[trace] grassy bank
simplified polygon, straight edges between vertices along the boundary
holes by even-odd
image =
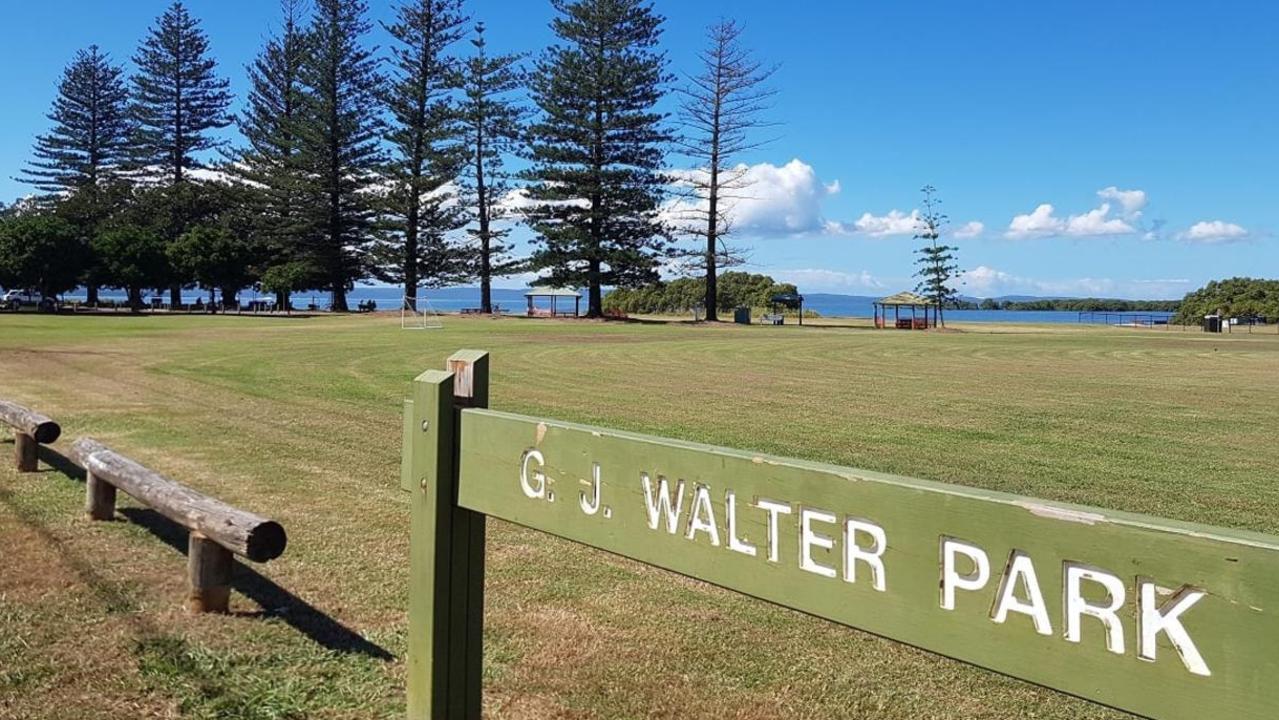
[[[400,403],[411,378],[464,346],[493,352],[492,406],[496,408],[1231,527],[1279,533],[1279,489],[1271,482],[1277,461],[1279,337],[1082,327],[977,327],[950,333],[877,332],[853,327],[725,327],[448,318],[440,331],[401,332],[398,316],[267,319],[224,317],[0,317],[0,396],[34,405],[62,421],[69,441],[90,434],[192,485],[282,521],[291,533],[285,557],[238,576],[231,617],[188,617],[182,613],[184,537],[156,516],[122,499],[122,523],[91,525],[80,519],[83,485],[57,469],[20,477],[4,462],[0,484],[0,718],[138,717],[317,718],[399,717],[403,712],[408,499],[398,490]],[[497,522],[491,527],[486,638],[486,709],[499,718],[1119,718],[1118,713]]]

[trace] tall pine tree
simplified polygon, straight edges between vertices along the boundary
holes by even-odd
[[[775,92],[764,85],[775,71],[775,67],[764,67],[740,44],[741,29],[733,20],[722,20],[709,27],[708,46],[700,55],[701,68],[681,91],[684,97],[680,113],[686,136],[682,142],[683,152],[696,164],[685,180],[694,201],[686,219],[690,221],[681,231],[701,240],[695,254],[697,264],[705,273],[705,318],[710,322],[718,321],[717,273],[722,266],[740,264],[740,257],[724,243],[732,228],[725,210],[743,197],[742,192],[747,184],[746,167],[735,162],[741,154],[759,147],[762,143],[750,137],[751,132],[768,124],[759,117]]]
[[[123,71],[95,46],[79,52],[64,72],[58,88],[58,95],[48,116],[53,126],[47,133],[38,137],[33,152],[34,158],[23,174],[24,181],[59,199],[59,214],[70,221],[77,232],[83,253],[75,262],[86,270],[85,282],[90,305],[98,301],[97,273],[90,249],[93,239],[111,212],[112,186],[121,181],[122,171],[127,164],[131,127],[128,115],[128,91],[123,78]]]
[[[511,245],[504,240],[511,230],[494,226],[506,215],[502,201],[510,191],[509,175],[504,169],[504,157],[519,150],[526,112],[510,95],[523,87],[525,79],[519,67],[521,55],[487,55],[484,24],[476,25],[473,43],[476,52],[463,65],[461,117],[466,137],[468,167],[462,182],[468,196],[468,205],[474,208],[473,226],[467,230],[474,242],[473,265],[480,282],[482,313],[492,313],[492,279],[516,271],[520,264],[510,257]]]
[[[70,65],[65,69],[52,110],[47,116],[53,125],[49,132],[38,137],[33,151],[34,159],[23,174],[23,180],[45,193],[67,196],[83,189],[95,189],[116,179],[127,160],[130,129],[128,114],[128,92],[123,79],[123,69],[114,63],[96,45],[78,52]]]
[[[306,254],[332,295],[332,310],[348,311],[347,294],[357,281],[367,276],[368,256],[376,210],[372,191],[383,181],[380,171],[383,160],[380,144],[383,126],[379,118],[382,79],[373,49],[362,44],[371,27],[366,17],[367,5],[363,0],[316,0],[314,16],[309,32],[312,59],[303,66],[302,81],[308,95],[303,120],[298,126],[300,145],[299,165],[307,178],[308,223],[314,230],[307,243]]]
[[[457,203],[456,181],[465,158],[453,95],[456,89],[456,61],[449,48],[462,37],[465,21],[460,0],[406,0],[398,7],[396,20],[386,27],[393,38],[391,79],[386,88],[385,101],[392,117],[387,136],[393,155],[387,168],[392,184],[388,197],[389,232],[377,249],[376,274],[385,281],[403,283],[405,302],[415,308],[419,286],[435,287],[466,278],[465,255],[449,235],[466,224],[465,215]]]
[[[271,267],[293,263],[305,263],[304,251],[299,241],[311,232],[306,223],[304,180],[299,164],[299,125],[303,117],[306,99],[302,81],[303,68],[309,57],[308,38],[302,26],[302,0],[281,0],[282,26],[278,34],[270,39],[248,70],[251,89],[245,109],[238,119],[238,128],[248,144],[233,154],[232,172],[254,190],[249,194],[253,230],[268,252],[267,265]],[[277,299],[280,307],[288,307],[288,292],[279,292]]]
[[[181,185],[190,180],[189,171],[203,167],[202,154],[221,147],[222,142],[212,133],[233,123],[228,111],[232,99],[228,80],[218,76],[216,61],[210,56],[208,38],[180,0],[176,0],[159,18],[139,47],[133,59],[138,71],[133,77],[134,94],[133,113],[137,127],[134,159],[142,174],[168,185],[169,227],[161,233],[166,241],[173,242],[185,232],[191,219],[188,205],[193,193]],[[182,278],[170,288],[171,302],[175,307],[181,303]]]
[[[537,62],[531,85],[532,95],[543,116],[530,127],[532,167],[526,176],[534,182],[527,193],[535,205],[526,213],[537,236],[533,264],[545,281],[557,286],[574,285],[588,287],[588,317],[602,317],[602,287],[645,284],[656,279],[659,258],[667,249],[666,231],[657,217],[667,179],[662,174],[666,146],[671,139],[663,114],[654,109],[671,79],[667,73],[665,56],[657,50],[662,20],[647,0],[551,0],[558,14],[551,27],[562,43],[549,48]]]
[[[219,147],[221,142],[210,133],[229,126],[232,120],[227,111],[232,101],[228,80],[217,75],[216,61],[210,56],[208,38],[182,2],[178,0],[165,11],[139,47],[134,59],[138,72],[133,78],[134,92],[133,112],[138,126],[135,159],[140,166],[165,175],[170,183],[176,185],[186,180],[190,171],[203,166],[199,155]]]

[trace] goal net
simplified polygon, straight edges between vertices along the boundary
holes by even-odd
[[[440,314],[434,308],[425,296],[416,298],[405,296],[402,301],[401,316],[401,329],[412,330],[441,329],[443,326]]]

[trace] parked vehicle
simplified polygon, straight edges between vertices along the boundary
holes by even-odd
[[[33,291],[9,290],[0,299],[0,308],[16,311],[25,306],[35,307],[44,312],[50,312],[56,310],[58,303],[56,298],[43,296],[41,293]]]

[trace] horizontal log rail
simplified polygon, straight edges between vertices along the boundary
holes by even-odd
[[[287,544],[286,532],[279,523],[235,507],[194,490],[145,467],[90,438],[80,438],[71,447],[71,459],[86,470],[86,515],[93,520],[109,520],[114,518],[116,491],[120,490],[190,531],[188,562],[190,589],[187,607],[193,612],[227,612],[234,554],[256,562],[266,562],[282,555]]]
[[[19,472],[36,472],[38,464],[38,444],[51,444],[61,436],[60,425],[49,418],[30,409],[9,401],[0,400],[0,420],[13,428],[15,440],[15,456],[16,466]]]

